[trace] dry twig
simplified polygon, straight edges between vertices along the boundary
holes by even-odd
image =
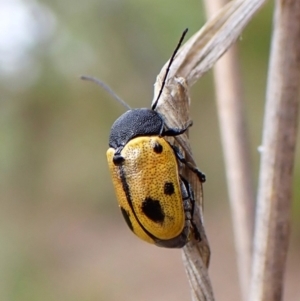
[[[293,171],[297,130],[299,103],[300,61],[300,2],[296,0],[277,0],[274,18],[274,29],[271,52],[267,92],[267,99],[264,125],[260,174],[256,218],[256,222],[254,246],[254,257],[251,288],[249,301],[282,301],[283,283],[283,278],[288,248]]]
[[[165,118],[169,127],[181,127],[189,122],[189,97],[188,90],[203,74],[209,70],[220,57],[237,40],[243,29],[251,19],[257,10],[264,4],[265,0],[236,0],[231,2],[224,7],[211,20],[206,23],[204,27],[191,37],[179,51],[173,64],[163,93],[158,103],[157,109]],[[208,276],[207,269],[209,263],[210,251],[204,228],[203,211],[202,184],[194,177],[196,176],[185,169],[186,176],[193,188],[198,205],[196,213],[201,231],[202,241],[199,243],[192,241],[185,247],[183,257],[192,290],[192,294],[193,300],[214,300],[212,289]],[[193,162],[193,158],[187,135],[182,135],[175,140],[183,149],[188,160]],[[155,84],[154,101],[156,100],[168,62],[167,62],[158,76]]]
[[[251,168],[250,149],[244,111],[242,85],[237,45],[233,45],[228,51],[216,64],[214,68],[214,76],[217,107],[222,143],[223,147],[228,189],[232,215],[232,219],[237,257],[237,261],[241,291],[244,300],[247,301],[251,266],[253,214],[255,199],[253,185],[252,181],[253,177]],[[227,0],[204,0],[208,16],[212,15],[228,2]]]

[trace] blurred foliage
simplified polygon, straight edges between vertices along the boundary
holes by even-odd
[[[0,226],[0,299],[9,301],[60,300],[116,300],[121,298],[100,283],[112,270],[105,268],[84,284],[80,268],[92,269],[96,259],[101,263],[101,251],[105,244],[108,256],[106,264],[111,265],[115,260],[113,247],[109,245],[117,234],[122,232],[125,227],[119,214],[107,167],[105,154],[111,123],[125,110],[96,85],[78,80],[81,74],[95,75],[105,81],[125,100],[133,107],[149,107],[156,75],[171,54],[183,29],[188,27],[190,36],[205,23],[201,1],[117,0],[56,1],[12,0],[0,0],[3,10],[9,3],[16,14],[10,20],[17,27],[22,10],[26,17],[21,24],[24,32],[19,36],[9,27],[0,27],[0,31],[6,31],[12,48],[0,49],[0,180],[1,197]],[[205,186],[205,206],[213,221],[215,212],[228,206],[226,187],[211,72],[192,88],[192,114],[194,125],[191,131],[191,140],[197,163],[207,175],[208,180]],[[257,151],[261,138],[272,16],[272,3],[262,9],[247,28],[238,42],[240,48],[242,73],[243,77],[254,173],[256,178],[258,173],[259,155]],[[295,173],[293,217],[296,236],[300,233],[299,213],[300,209],[300,164],[298,147]],[[77,258],[88,258],[91,251],[93,257],[88,268]],[[131,239],[131,235],[125,228],[124,233],[124,242]],[[8,46],[8,41],[1,40],[2,32],[0,36],[0,45]],[[103,234],[108,227],[112,234],[107,237]],[[72,280],[69,275],[76,275],[77,280]],[[136,300],[128,295],[124,300]],[[100,246],[92,244],[99,240]]]

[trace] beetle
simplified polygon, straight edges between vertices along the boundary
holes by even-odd
[[[155,110],[166,81],[167,76],[171,65],[187,31],[186,28],[171,58],[158,96],[151,109],[145,108],[132,109],[116,96],[129,110],[119,117],[112,125],[109,137],[109,148],[107,152],[107,159],[120,209],[127,224],[134,234],[143,240],[161,247],[172,248],[181,248],[189,241],[192,234],[197,240],[201,240],[199,231],[193,220],[195,201],[193,192],[190,184],[179,172],[180,164],[184,164],[196,174],[201,182],[205,182],[205,176],[198,168],[187,161],[176,146],[168,142],[165,138],[178,136],[182,134],[190,127],[191,123],[182,128],[169,128],[161,114]],[[82,78],[95,81],[111,93],[110,88],[103,83],[93,78],[84,77]]]

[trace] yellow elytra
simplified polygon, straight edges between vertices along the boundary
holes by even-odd
[[[135,138],[129,141],[122,150],[121,155],[124,159],[124,163],[119,166],[115,166],[113,162],[113,157],[116,151],[111,147],[107,152],[107,157],[118,201],[124,217],[132,231],[138,236],[144,240],[151,243],[155,243],[152,236],[159,240],[169,240],[180,235],[185,225],[185,215],[179,180],[178,166],[174,151],[166,140],[162,138],[153,136],[148,136]]]

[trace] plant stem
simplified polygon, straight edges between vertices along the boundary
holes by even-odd
[[[292,191],[292,181],[297,131],[299,100],[300,66],[300,1],[294,0],[277,0],[275,9],[274,22],[274,28],[269,69],[265,118],[264,123],[263,140],[261,150],[261,163],[256,218],[254,245],[254,253],[251,288],[249,301],[282,301],[284,272],[288,247],[290,227],[290,215]]]
[[[214,76],[216,95],[217,108],[222,142],[223,147],[228,191],[231,208],[236,250],[238,270],[242,296],[245,301],[247,300],[251,265],[251,252],[254,202],[253,177],[251,168],[250,151],[244,108],[242,86],[237,45],[233,45],[230,49],[216,64],[214,68]],[[214,14],[228,1],[220,0],[206,0],[205,3],[208,17]]]

